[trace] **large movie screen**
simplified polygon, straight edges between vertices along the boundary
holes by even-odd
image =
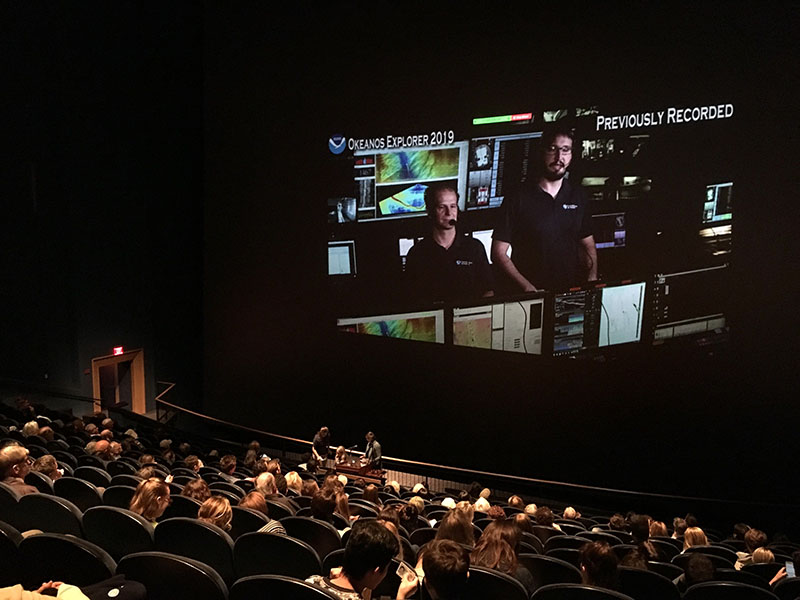
[[[495,351],[571,357],[593,357],[665,346],[726,344],[729,338],[728,298],[736,181],[732,169],[737,117],[734,104],[721,97],[715,102],[604,105],[590,102],[577,106],[512,106],[512,113],[457,116],[426,130],[396,131],[390,115],[377,123],[361,123],[358,130],[329,135],[328,194],[319,204],[326,206],[331,294],[339,331],[439,343]]]

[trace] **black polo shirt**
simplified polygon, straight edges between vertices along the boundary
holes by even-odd
[[[586,279],[583,247],[581,240],[591,235],[591,216],[586,197],[581,187],[564,179],[555,199],[534,182],[521,187],[518,194],[504,198],[493,234],[493,239],[509,243],[512,247],[511,259],[516,267],[532,284],[541,289],[559,290],[582,284]]]
[[[416,243],[408,252],[406,266],[407,273],[412,295],[420,299],[431,300],[446,300],[478,298],[488,291],[493,290],[492,276],[485,249],[480,241],[457,232],[456,237],[450,248],[443,248],[431,238],[426,238]]]

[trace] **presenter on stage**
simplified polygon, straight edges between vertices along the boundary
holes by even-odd
[[[381,464],[382,452],[380,443],[375,438],[375,434],[371,431],[366,434],[365,438],[367,442],[365,454],[365,458],[368,465],[374,469],[381,469]]]
[[[329,453],[330,437],[330,433],[327,426],[323,426],[314,436],[312,446],[312,453],[320,468],[327,468],[328,466],[327,462]]]
[[[458,193],[451,183],[430,184],[424,194],[426,210],[432,226],[431,235],[418,242],[409,250],[406,261],[406,271],[413,294],[423,300],[443,300],[470,299],[493,295],[493,283],[491,270],[484,246],[476,239],[464,236],[457,231],[458,209]]]
[[[597,251],[591,229],[591,213],[581,186],[566,177],[573,157],[574,132],[570,129],[556,123],[542,135],[536,173],[514,193],[506,196],[499,210],[499,218],[493,233],[492,260],[520,291],[529,292],[544,289],[558,291],[598,279]],[[511,245],[511,259],[506,255]]]

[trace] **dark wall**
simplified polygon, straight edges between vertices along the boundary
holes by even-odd
[[[673,14],[552,13],[532,8],[518,15],[450,15],[443,9],[426,9],[426,14],[400,14],[392,8],[365,7],[340,9],[302,8],[282,11],[208,7],[206,13],[205,78],[206,186],[205,405],[209,412],[270,430],[309,438],[322,422],[332,427],[336,443],[360,443],[365,430],[374,429],[390,455],[554,479],[658,491],[721,496],[787,498],[791,486],[785,477],[798,410],[785,396],[792,385],[793,336],[771,326],[792,308],[785,259],[794,255],[786,219],[794,203],[778,195],[789,169],[787,157],[768,156],[767,174],[757,163],[771,145],[764,133],[788,117],[786,98],[762,95],[762,77],[778,89],[796,90],[796,77],[786,71],[789,55],[781,34],[791,15],[726,14],[724,19],[710,11]],[[327,136],[357,121],[384,117],[400,129],[416,130],[403,114],[434,122],[468,100],[478,114],[507,113],[516,98],[564,105],[593,95],[639,103],[662,99],[677,103],[714,98],[734,99],[741,129],[734,258],[733,341],[724,353],[633,354],[610,364],[555,363],[387,340],[335,335],[324,276],[325,230],[318,207],[325,201],[325,182],[319,180]],[[703,152],[714,152],[714,140],[703,139],[684,150],[703,161]],[[780,214],[765,209],[759,198],[774,200]],[[772,41],[768,57],[762,49],[764,35]]]
[[[2,202],[0,271],[3,332],[0,348],[0,375],[90,395],[92,379],[84,374],[93,357],[109,354],[113,345],[145,349],[151,398],[157,377],[179,381],[197,393],[201,351],[201,156],[201,71],[202,17],[197,7],[177,3],[164,8],[127,2],[110,5],[63,6],[40,3],[8,3],[1,8],[4,94],[1,175]]]

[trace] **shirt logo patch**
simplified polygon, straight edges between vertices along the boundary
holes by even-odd
[[[574,204],[563,204],[562,207],[563,209],[568,210],[574,210],[578,208],[578,205]]]
[[[455,263],[459,266],[471,266],[473,263],[473,261],[461,260],[456,260]]]

